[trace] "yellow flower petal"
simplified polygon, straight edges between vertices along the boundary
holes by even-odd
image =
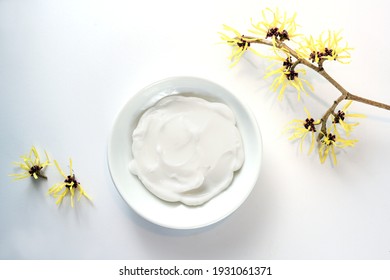
[[[60,174],[65,178],[66,178],[66,176],[62,169],[61,168],[56,160],[54,160],[55,165]]]

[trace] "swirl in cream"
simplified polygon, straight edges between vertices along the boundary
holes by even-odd
[[[244,161],[244,154],[241,136],[237,127],[235,117],[231,109],[223,103],[209,102],[201,98],[176,95],[163,98],[154,106],[150,108],[142,115],[136,128],[133,133],[133,142],[132,146],[133,158],[130,164],[130,171],[138,177],[149,191],[161,199],[171,202],[179,201],[187,205],[200,205],[206,202],[227,188],[230,184],[236,171],[240,169]]]

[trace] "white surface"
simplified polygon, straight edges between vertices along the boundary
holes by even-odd
[[[191,77],[173,77],[148,85],[129,100],[119,114],[114,124],[108,147],[108,161],[111,174],[119,192],[132,209],[149,221],[162,226],[179,229],[192,229],[210,225],[226,217],[236,210],[247,198],[257,181],[261,167],[262,151],[261,135],[256,121],[251,112],[231,93],[218,85],[207,80]],[[224,103],[233,111],[242,140],[244,152],[246,156],[245,161],[240,170],[234,173],[234,179],[228,188],[205,204],[195,207],[187,206],[181,203],[167,203],[158,198],[148,191],[137,177],[129,172],[129,163],[133,158],[131,136],[138,123],[140,116],[164,97],[177,94],[200,97],[212,102]]]
[[[389,160],[390,114],[386,111],[357,104],[350,109],[367,115],[354,134],[360,141],[356,147],[340,154],[338,166],[320,165],[317,157],[300,154],[296,145],[289,142],[281,132],[290,120],[303,115],[302,104],[321,114],[338,94],[325,81],[309,71],[308,77],[316,87],[316,98],[306,98],[299,104],[293,95],[280,104],[268,89],[269,81],[262,78],[267,63],[259,58],[244,60],[232,70],[228,68],[229,47],[216,44],[223,23],[245,30],[250,24],[250,17],[259,18],[261,9],[271,6],[298,12],[298,20],[304,33],[317,33],[325,29],[343,29],[344,36],[354,48],[351,65],[329,65],[329,72],[351,92],[389,103],[387,66],[389,65],[387,28],[390,24],[385,1],[267,1],[43,1],[2,1],[0,5],[0,114],[2,120],[0,182],[0,258],[5,259],[212,259],[216,258],[227,259],[390,259],[390,213]],[[116,115],[131,96],[151,82],[176,75],[199,76],[218,83],[249,104],[257,118],[263,137],[264,156],[260,177],[251,195],[237,211],[222,222],[200,230],[179,231],[165,229],[147,222],[132,211],[118,194],[110,177],[106,159],[108,138]],[[72,210],[67,203],[58,208],[51,197],[46,196],[48,188],[60,178],[53,167],[48,170],[49,181],[34,183],[28,180],[13,183],[7,175],[14,171],[11,163],[33,146],[46,150],[65,167],[71,155],[76,175],[94,200],[93,205],[83,200]]]

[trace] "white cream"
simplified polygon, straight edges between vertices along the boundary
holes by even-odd
[[[138,177],[149,191],[161,199],[172,202],[179,201],[188,205],[201,205],[228,187],[233,179],[234,171],[240,169],[244,161],[244,154],[241,136],[236,126],[235,116],[230,108],[224,104],[209,102],[201,98],[180,96],[176,95],[163,98],[154,106],[150,108],[142,115],[136,128],[133,133],[133,143],[132,147],[133,159],[130,164],[130,171]]]

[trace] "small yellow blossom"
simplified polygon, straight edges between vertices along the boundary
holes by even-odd
[[[278,97],[279,101],[283,99],[285,91],[288,85],[296,89],[298,94],[298,100],[300,100],[301,92],[307,93],[305,89],[305,85],[310,88],[311,91],[314,91],[312,85],[306,80],[299,77],[299,75],[305,75],[306,73],[305,69],[300,69],[296,70],[291,56],[283,51],[285,54],[285,56],[280,55],[278,52],[274,52],[278,55],[269,58],[276,61],[276,63],[282,63],[281,67],[275,70],[270,71],[266,74],[264,78],[267,78],[271,76],[277,75],[279,77],[276,77],[271,85],[271,90],[275,92],[279,91]],[[268,70],[275,65],[275,63],[268,67]]]
[[[291,121],[291,125],[288,129],[293,131],[293,133],[289,139],[289,140],[293,140],[300,139],[300,149],[302,152],[303,148],[303,143],[307,136],[311,134],[311,144],[308,153],[309,155],[313,150],[315,145],[316,139],[316,131],[317,131],[315,126],[320,124],[322,120],[314,120],[311,116],[309,112],[305,107],[304,109],[306,113],[307,117],[305,120],[295,120]]]
[[[46,161],[42,162],[41,161],[39,154],[34,146],[33,146],[30,151],[29,155],[25,156],[25,155],[21,156],[22,161],[24,162],[14,162],[14,164],[24,170],[24,172],[22,173],[14,174],[10,174],[10,176],[14,177],[15,180],[26,179],[24,178],[32,177],[35,179],[42,178],[47,179],[47,177],[41,173],[50,163],[49,157],[46,151],[45,152],[46,157]]]
[[[70,170],[69,175],[65,175],[65,174],[59,165],[57,161],[54,161],[55,164],[60,174],[65,178],[64,182],[58,183],[49,189],[48,193],[54,196],[52,197],[58,198],[56,202],[56,204],[61,204],[62,201],[66,195],[70,194],[71,204],[72,207],[74,207],[74,203],[73,200],[75,195],[75,191],[77,191],[78,189],[79,195],[78,200],[80,200],[82,196],[86,197],[87,199],[92,200],[91,199],[84,190],[81,185],[76,179],[75,175],[73,172],[72,165],[72,161],[70,158],[70,163],[69,168]]]
[[[320,65],[326,60],[333,60],[337,61],[341,63],[349,63],[351,56],[349,51],[352,50],[347,43],[342,48],[341,44],[340,44],[343,38],[340,36],[340,32],[334,32],[328,31],[326,34],[322,33],[316,41],[311,35],[309,38],[305,38],[304,42],[301,46],[298,52],[300,54],[313,62],[317,63]]]
[[[286,12],[282,15],[277,8],[275,11],[269,8],[262,11],[263,20],[256,23],[251,20],[254,30],[249,31],[253,33],[261,36],[266,39],[271,38],[275,46],[276,41],[281,41],[290,40],[301,35],[296,34],[297,24],[295,23],[296,13],[291,17],[288,17]]]
[[[351,140],[342,138],[336,129],[332,125],[333,129],[333,132],[331,132],[331,129],[328,129],[326,135],[325,133],[322,139],[321,138],[320,145],[318,151],[321,163],[324,163],[328,157],[328,156],[332,159],[334,164],[336,165],[337,163],[335,148],[338,148],[353,147],[358,140],[355,139]]]
[[[224,33],[220,32],[219,31],[220,37],[224,43],[226,43],[230,46],[232,46],[232,52],[229,58],[232,62],[233,63],[229,66],[231,67],[235,66],[246,51],[249,50],[255,54],[260,55],[258,52],[251,47],[251,42],[258,40],[255,38],[250,38],[240,34],[237,30],[229,26],[223,24],[224,30],[234,33],[234,37],[230,37]]]
[[[278,77],[274,79],[273,83],[271,85],[271,89],[275,92],[279,91],[278,96],[278,100],[283,100],[284,94],[287,86],[292,86],[297,90],[298,96],[298,100],[300,100],[300,96],[301,92],[306,92],[304,87],[304,83],[310,86],[310,84],[305,80],[298,77],[298,73],[306,74],[305,69],[293,70],[287,70],[283,67],[278,69],[270,72],[264,77],[267,78],[273,75],[278,75]]]
[[[352,132],[353,128],[359,124],[358,122],[352,123],[347,123],[346,120],[348,118],[363,118],[366,116],[363,114],[353,114],[347,113],[347,109],[348,109],[352,102],[351,100],[344,105],[342,109],[338,111],[335,115],[332,115],[333,121],[331,121],[335,124],[340,124],[342,128],[345,132],[348,137],[351,132]]]

